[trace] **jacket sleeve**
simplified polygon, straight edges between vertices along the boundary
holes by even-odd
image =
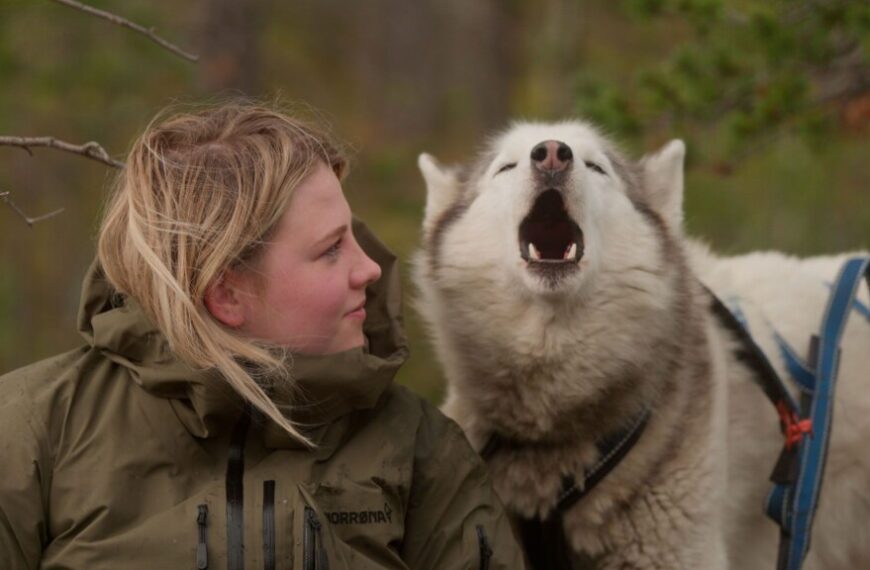
[[[431,406],[425,404],[423,420],[418,428],[413,481],[406,516],[402,556],[408,567],[416,570],[453,569],[521,570],[525,567],[521,550],[514,536],[507,514],[495,493],[483,462],[473,450],[459,427]]]
[[[39,566],[43,545],[47,540],[47,525],[43,504],[44,490],[48,488],[45,479],[50,456],[45,449],[47,440],[42,425],[38,424],[29,399],[14,376],[8,375],[0,378],[0,533],[0,568],[7,570],[35,570]]]

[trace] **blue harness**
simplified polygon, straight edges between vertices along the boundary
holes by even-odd
[[[804,362],[779,334],[774,334],[779,350],[788,371],[800,391],[800,402],[795,400],[765,355],[752,338],[739,307],[728,308],[714,296],[714,310],[722,320],[743,342],[743,350],[737,355],[758,373],[762,388],[779,413],[785,444],[771,476],[773,486],[767,498],[765,508],[767,515],[780,526],[780,541],[777,570],[800,570],[809,548],[812,523],[818,501],[826,461],[833,412],[834,392],[840,355],[839,342],[852,308],[870,321],[870,309],[855,298],[862,276],[870,289],[870,257],[856,257],[848,260],[841,269],[830,295],[819,333],[811,338],[808,362]]]

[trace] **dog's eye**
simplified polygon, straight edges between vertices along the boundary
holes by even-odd
[[[596,172],[600,174],[606,175],[605,170],[598,164],[592,161],[585,160],[584,162],[587,168]]]
[[[500,167],[496,173],[496,175],[509,170],[517,166],[517,163],[513,162],[515,163],[508,163]]]

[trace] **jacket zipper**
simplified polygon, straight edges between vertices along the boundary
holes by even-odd
[[[483,527],[482,525],[477,525],[476,528],[478,537],[479,555],[480,559],[479,566],[480,570],[488,570],[490,558],[492,557],[493,552],[490,546]]]
[[[207,545],[206,536],[208,508],[206,504],[202,504],[198,506],[197,522],[198,530],[198,540],[196,552],[196,564],[197,570],[205,570],[208,568]]]
[[[275,523],[275,510],[274,506],[275,492],[275,480],[266,480],[263,485],[263,550],[264,570],[275,570],[276,566]]]
[[[245,442],[250,419],[249,409],[247,407],[234,427],[231,439],[227,463],[226,480],[227,538],[227,570],[244,570],[244,500],[243,491]]]
[[[310,506],[305,506],[304,514],[305,520],[305,526],[303,536],[303,570],[328,570],[329,566],[321,535],[321,524],[318,520],[315,511]]]

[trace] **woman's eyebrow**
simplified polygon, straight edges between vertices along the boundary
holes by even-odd
[[[334,229],[316,241],[314,244],[318,246],[325,243],[336,239],[347,231],[348,227],[346,224],[342,224],[342,225]]]

